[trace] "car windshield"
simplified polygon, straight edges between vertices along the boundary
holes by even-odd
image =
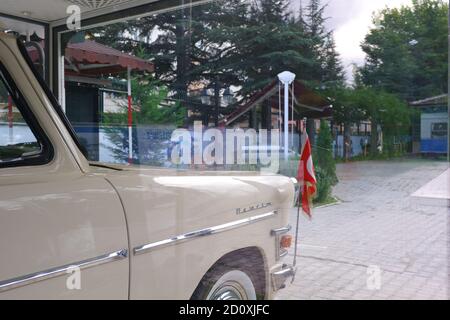
[[[41,78],[42,84],[63,121],[91,164],[131,168],[133,172],[156,167],[161,176],[157,180],[177,189],[200,189],[205,198],[211,195],[234,206],[236,197],[247,203],[231,210],[240,217],[274,200],[254,200],[251,192],[257,190],[260,197],[281,197],[281,187],[275,191],[255,180],[235,177],[275,176],[287,182],[294,181],[301,195],[289,213],[289,224],[300,228],[289,233],[298,236],[298,252],[289,251],[286,260],[298,259],[298,272],[292,288],[278,293],[279,299],[421,299],[449,299],[448,218],[450,200],[448,70],[448,1],[440,0],[332,0],[235,0],[173,1],[141,1],[147,5],[115,11],[112,6],[104,8],[107,14],[96,17],[82,13],[81,25],[60,24],[53,29],[52,94]],[[47,69],[40,60],[44,56],[36,45],[43,40],[34,36],[34,45],[27,45],[21,49],[38,76]],[[203,198],[177,204],[177,215],[169,224],[177,222],[185,207],[207,212]],[[5,149],[14,158],[34,146],[16,145],[13,150]],[[2,105],[5,134],[8,127],[8,101],[5,97]],[[222,187],[222,176],[232,176],[237,189]],[[196,175],[210,178],[219,176],[212,188]],[[182,198],[166,196],[170,205]],[[195,178],[182,180],[191,173]]]
[[[35,44],[37,43],[23,41],[23,39],[18,38],[17,42],[19,49],[42,88],[46,94],[54,109],[70,134],[75,143],[83,154],[87,157],[88,155],[87,150],[80,141],[79,138],[74,129],[57,100],[54,94],[53,94],[44,78],[43,69],[44,71],[44,56],[40,47]]]

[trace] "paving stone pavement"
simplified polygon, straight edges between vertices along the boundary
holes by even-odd
[[[314,209],[312,222],[301,216],[299,234],[299,250],[297,261],[298,271],[294,283],[278,293],[275,299],[449,299],[449,222],[450,206],[447,200],[440,200],[412,197],[411,194],[446,170],[449,166],[444,162],[437,162],[422,160],[406,160],[392,162],[384,161],[348,163],[337,165],[337,171],[340,182],[334,189],[334,195],[341,200],[341,204]],[[296,210],[292,210],[291,223],[295,227]],[[292,249],[289,256],[284,259],[288,263],[292,263],[293,255]]]

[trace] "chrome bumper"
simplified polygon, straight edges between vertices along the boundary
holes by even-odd
[[[286,281],[290,278],[292,282],[293,281],[296,273],[296,269],[294,267],[286,265],[282,266],[281,270],[274,272],[271,274],[272,286],[274,291],[277,291],[286,287]]]

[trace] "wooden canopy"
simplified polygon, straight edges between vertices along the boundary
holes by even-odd
[[[66,73],[73,75],[92,76],[121,73],[127,71],[128,67],[134,70],[153,72],[154,70],[154,64],[145,60],[122,52],[91,40],[86,40],[78,43],[69,43],[65,50],[66,66]]]

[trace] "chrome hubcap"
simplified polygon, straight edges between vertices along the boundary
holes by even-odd
[[[226,283],[225,283],[214,291],[215,292],[210,295],[210,300],[246,300],[248,299],[245,292],[244,288],[238,283],[234,282],[232,283],[228,282]]]

